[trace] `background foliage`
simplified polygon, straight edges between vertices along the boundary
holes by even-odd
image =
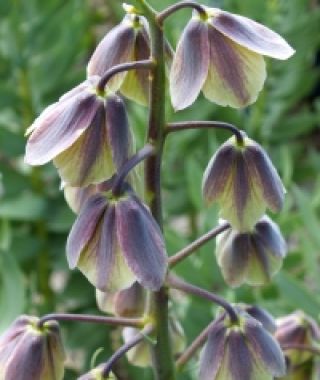
[[[79,272],[67,270],[64,241],[75,217],[65,204],[55,169],[50,165],[39,168],[28,168],[23,162],[26,129],[45,106],[53,102],[64,92],[84,79],[86,63],[97,42],[122,16],[121,2],[116,0],[0,0],[0,162],[1,184],[0,215],[0,330],[4,329],[17,315],[23,312],[39,315],[53,311],[97,313],[93,289]],[[268,62],[269,76],[264,90],[255,105],[241,112],[216,106],[201,98],[188,110],[174,115],[168,101],[168,120],[222,120],[234,123],[265,147],[280,172],[288,192],[283,212],[275,216],[288,242],[290,250],[283,269],[270,285],[254,289],[244,286],[234,292],[226,287],[213,257],[214,243],[209,243],[194,256],[177,267],[177,272],[188,280],[206,288],[219,292],[230,300],[260,304],[277,316],[300,307],[317,319],[320,312],[320,283],[319,279],[320,257],[320,170],[320,80],[320,7],[317,1],[307,0],[208,0],[204,3],[256,19],[284,35],[297,51],[296,55],[287,62]],[[210,156],[227,137],[223,132],[186,131],[169,137],[165,150],[164,175],[164,201],[168,252],[172,254],[194,238],[216,225],[217,209],[205,207],[200,194],[202,173]],[[75,379],[78,373],[88,368],[93,354],[100,346],[104,349],[96,355],[98,362],[106,358],[119,343],[119,332],[85,324],[69,324],[63,326],[68,355],[67,380]],[[178,295],[173,307],[181,319],[189,342],[208,323],[214,311],[210,305],[197,299],[186,299]],[[136,132],[137,145],[141,147],[146,120],[146,109],[128,102],[131,124]],[[168,38],[174,45],[191,12],[182,11],[175,17],[170,19],[166,28]],[[124,367],[124,380],[129,370],[132,378],[150,379],[149,372]],[[182,378],[191,378],[196,363],[192,363]],[[161,8],[174,1],[161,0]],[[160,2],[152,0],[153,6],[158,7]]]

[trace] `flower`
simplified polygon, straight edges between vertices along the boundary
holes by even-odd
[[[146,292],[142,286],[136,281],[133,285],[126,289],[121,290],[115,293],[96,291],[96,297],[98,306],[100,310],[107,313],[114,314],[121,317],[131,318],[140,317],[142,316],[145,310]]]
[[[216,257],[224,278],[228,285],[236,287],[244,283],[252,285],[261,285],[269,281],[274,274],[278,272],[281,266],[287,250],[286,244],[277,225],[268,217],[265,216],[256,223],[253,231],[244,233],[239,232],[232,228],[225,231],[218,236],[216,240]]]
[[[315,320],[308,316],[302,311],[297,311],[284,317],[278,318],[276,321],[277,325],[277,329],[275,333],[275,336],[281,346],[300,345],[313,347],[315,346],[320,347],[320,329]],[[295,366],[300,365],[312,358],[312,352],[292,348],[285,351],[287,357],[289,361],[290,366]]]
[[[151,290],[158,290],[163,284],[167,268],[167,260],[163,238],[158,225],[147,208],[131,191],[118,198],[110,198],[103,192],[90,197],[82,208],[70,232],[67,243],[67,256],[70,268],[78,267],[95,287],[104,292],[113,292],[130,287],[136,281]]]
[[[86,186],[94,183],[98,183],[110,177],[128,158],[131,140],[126,112],[123,101],[117,95],[108,95],[105,100],[95,93],[99,77],[92,77],[61,97],[58,102],[46,108],[26,132],[31,133],[26,146],[25,162],[31,165],[42,165],[52,160],[57,167],[60,175],[65,182],[72,186]]]
[[[266,71],[263,56],[267,56],[277,59],[284,60],[293,55],[294,51],[281,36],[264,26],[243,16],[237,15],[215,8],[205,8],[206,16],[196,14],[187,25],[178,43],[170,75],[170,89],[173,106],[177,110],[186,108],[195,101],[201,90],[208,99],[220,105],[238,108],[246,106],[254,102],[262,88],[266,77]]]
[[[148,29],[148,25],[146,19],[133,13],[128,13],[124,18],[122,22],[109,31],[98,45],[89,61],[87,69],[87,73],[89,77],[95,75],[103,76],[103,74],[114,66],[122,63],[149,59],[150,55],[150,45]],[[123,95],[144,105],[148,104],[149,82],[149,77],[148,70],[134,70],[118,74],[108,82],[108,87],[114,92],[120,90]]]
[[[211,159],[204,173],[202,185],[203,196],[207,203],[218,202],[221,208],[220,214],[221,218],[225,219],[236,229],[240,232],[244,232],[251,231],[259,219],[265,212],[267,207],[274,212],[279,211],[282,207],[284,201],[285,189],[278,174],[271,161],[261,146],[244,135],[243,145],[240,145],[233,136],[222,145]]]
[[[236,308],[239,319],[238,323],[232,323],[229,317],[224,313],[217,318],[209,332],[208,339],[200,358],[200,370],[199,379],[204,380],[272,380],[276,376],[283,376],[286,371],[284,356],[278,343],[267,330],[265,330],[261,323],[247,314],[239,308]]]
[[[0,338],[0,378],[7,380],[62,380],[64,373],[64,361],[65,357],[58,324],[54,321],[45,322],[43,326],[39,326],[39,318],[27,316],[19,316]]]

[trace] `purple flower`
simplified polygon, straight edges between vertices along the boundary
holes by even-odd
[[[105,194],[101,193],[90,197],[82,208],[79,215],[72,228],[67,243],[67,256],[70,268],[78,267],[95,287],[104,292],[113,292],[127,288],[137,281],[143,286],[152,290],[158,290],[163,284],[167,268],[167,260],[164,241],[158,225],[144,204],[132,193],[124,195],[116,199],[108,199]]]
[[[109,95],[105,100],[96,94],[96,87],[99,77],[92,77],[61,97],[58,102],[46,108],[34,122],[27,132],[31,133],[26,146],[25,162],[31,165],[42,165],[52,160],[57,167],[62,180],[72,186],[86,186],[93,183],[98,183],[112,176],[116,170],[125,162],[128,157],[130,145],[130,135],[127,117],[124,105],[121,99],[114,95]]]
[[[7,380],[62,380],[64,373],[64,361],[65,357],[58,324],[53,321],[46,322],[41,328],[38,324],[40,320],[36,317],[22,316],[16,320],[0,338],[0,378]]]
[[[264,26],[243,16],[237,15],[214,8],[206,8],[206,17],[195,14],[186,27],[178,43],[176,53],[174,57],[170,78],[170,86],[172,102],[175,109],[179,110],[187,107],[195,101],[201,90],[208,99],[220,105],[238,108],[246,106],[254,102],[262,88],[266,77],[266,70],[263,56],[268,56],[277,59],[284,60],[293,55],[294,51],[281,36]]]

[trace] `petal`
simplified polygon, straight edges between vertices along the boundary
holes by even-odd
[[[152,362],[150,353],[151,353],[149,345],[147,341],[148,340],[144,340],[128,351],[126,354],[128,361],[132,364],[143,368],[151,366]],[[125,327],[122,332],[123,339],[125,343],[129,341],[136,336],[139,331],[138,329],[130,327]]]
[[[256,101],[259,93],[262,89],[266,76],[266,69],[264,60],[262,56],[247,49],[235,43],[213,28],[209,26],[208,31],[210,51],[210,60],[208,76],[203,88],[204,95],[211,101],[222,106],[230,106],[236,108],[244,107]]]
[[[235,149],[228,141],[222,145],[211,159],[204,173],[202,183],[202,191],[204,199],[209,203],[217,201],[221,195],[223,191],[227,188],[227,184],[230,182],[230,178],[233,170],[233,164],[235,157]]]
[[[110,30],[98,45],[89,61],[87,68],[87,72],[88,76],[97,75],[101,76],[115,65],[131,61],[135,37],[135,31],[127,15],[119,25]],[[108,86],[113,92],[118,90],[122,82],[127,73],[120,73],[108,82]]]
[[[128,119],[124,103],[120,97],[116,96],[112,96],[107,99],[105,113],[106,111],[106,119],[107,135],[110,142],[111,151],[114,164],[117,170],[121,167],[127,160],[130,153],[131,143],[131,136],[130,132]]]
[[[78,267],[93,285],[100,290],[104,292],[115,292],[129,287],[135,282],[136,278],[126,263],[122,253],[118,245],[116,233],[115,212],[114,206],[109,206],[103,218],[97,226],[91,239],[81,253],[78,263]]]
[[[68,148],[78,139],[91,124],[101,103],[94,94],[90,94],[88,91],[78,96],[74,96],[58,103],[54,106],[47,109],[44,115],[35,120],[35,125],[30,127],[34,129],[28,140],[26,147],[25,162],[31,165],[41,165],[48,162]]]
[[[245,17],[220,10],[215,9],[216,14],[215,15],[210,22],[217,30],[237,43],[250,50],[263,55],[282,60],[287,59],[293,55],[295,51],[292,48],[281,36],[263,25]]]
[[[58,170],[59,174],[63,180],[72,186],[80,187],[84,187],[94,183],[98,183],[111,177],[115,171],[111,154],[110,143],[107,137],[107,132],[105,124],[105,113],[103,104],[101,104],[89,127],[72,146],[59,155],[54,159],[54,163]]]
[[[249,168],[251,176],[256,178],[257,182],[259,182],[259,186],[263,189],[263,194],[265,201],[270,209],[275,212],[280,211],[284,203],[285,189],[279,176],[276,170],[271,161],[267,155],[261,147],[261,146],[249,139],[246,139],[250,142],[244,154],[248,163],[250,163]]]
[[[114,300],[116,293],[108,292],[103,292],[97,289],[96,290],[96,299],[98,308],[102,311],[109,314],[115,314],[114,301]]]
[[[64,187],[64,195],[67,203],[74,213],[79,213],[82,207],[85,203],[90,197],[98,192],[98,187],[95,185],[91,185],[83,188],[81,187],[72,187],[68,185]]]
[[[120,246],[128,265],[135,274],[139,282],[143,286],[155,291],[159,289],[163,284],[167,268],[167,259],[165,250],[165,246],[162,235],[158,226],[149,212],[134,196],[127,199],[119,201],[116,206],[117,234]]]
[[[201,21],[192,19],[185,28],[177,46],[172,65],[170,75],[170,90],[173,107],[177,110],[184,109],[193,103],[196,99],[203,85],[208,73],[209,59],[208,32],[207,25]]]
[[[252,319],[248,319],[245,324],[245,332],[249,342],[250,347],[252,352],[255,356],[257,361],[262,363],[273,376],[284,376],[286,372],[286,366],[284,356],[282,351],[277,341],[263,328],[261,324]]]
[[[77,265],[78,261],[82,251],[92,237],[102,216],[106,209],[107,205],[107,201],[105,197],[100,195],[95,195],[90,198],[86,203],[82,209],[78,217],[73,225],[68,237],[66,251],[67,249],[67,257],[70,269],[74,269]]]
[[[208,340],[201,354],[200,363],[200,369],[199,378],[202,380],[215,380],[218,373],[221,367],[225,353],[226,329],[223,323],[215,323],[212,328],[208,336]]]
[[[149,70],[144,70],[139,69],[139,70],[129,70],[120,89],[121,93],[128,98],[133,100],[140,104],[145,106],[148,105],[149,95],[150,79]],[[142,29],[137,32],[136,37],[132,60],[133,61],[147,60],[150,56],[149,37],[145,29]]]
[[[131,287],[123,290],[116,293],[114,300],[116,314],[123,317],[139,317],[143,315],[145,308],[146,297],[146,293],[143,287],[136,281]]]
[[[267,310],[261,308],[258,306],[252,305],[254,306],[249,306],[245,308],[245,311],[252,317],[261,323],[266,330],[272,334],[276,331],[276,323],[272,315],[266,311]]]

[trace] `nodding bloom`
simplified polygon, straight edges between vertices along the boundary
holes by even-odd
[[[142,317],[145,311],[146,299],[147,294],[144,288],[136,281],[133,285],[126,289],[124,289],[114,293],[108,292],[102,292],[96,289],[96,297],[98,306],[100,310],[106,313],[114,314],[121,317],[131,318],[135,318]]]
[[[172,66],[170,77],[170,86],[172,103],[176,110],[184,109],[194,102],[202,90],[207,99],[222,106],[230,106],[236,108],[244,107],[254,102],[262,88],[266,77],[266,69],[263,55],[281,60],[287,59],[294,54],[294,51],[282,37],[268,28],[245,17],[227,12],[216,8],[205,8],[205,15],[200,15],[196,13],[186,27],[178,43]]]
[[[105,100],[96,93],[96,87],[100,77],[92,77],[61,97],[58,102],[46,108],[34,122],[27,132],[30,134],[26,147],[25,162],[31,165],[43,165],[52,160],[57,168],[64,182],[72,186],[85,186],[103,181],[112,176],[115,172],[128,158],[131,140],[127,116],[123,101],[117,95],[107,95]]]
[[[287,245],[277,225],[268,217],[265,216],[256,223],[253,231],[241,233],[232,228],[225,231],[218,236],[216,240],[216,257],[224,278],[229,286],[236,287],[244,283],[252,285],[262,285],[270,281],[271,277],[278,272],[282,265],[282,263],[287,251]]]
[[[267,208],[275,212],[279,211],[282,207],[284,201],[285,189],[279,176],[276,170],[268,156],[261,146],[254,141],[245,136],[242,144],[238,143],[233,136],[223,144],[217,151],[210,161],[204,173],[202,185],[203,197],[207,203],[218,202],[220,206],[220,216],[228,221],[232,227],[240,232],[252,231],[259,218],[264,214]]]
[[[150,42],[147,22],[144,17],[129,12],[124,18],[122,22],[109,31],[98,45],[93,54],[88,64],[87,71],[88,76],[98,75],[101,76],[115,65],[127,62],[150,59]],[[119,90],[123,95],[144,105],[148,104],[149,86],[149,74],[148,70],[140,69],[117,74],[108,83],[108,88],[114,92]]]
[[[307,315],[302,311],[298,311],[280,318],[276,319],[277,329],[275,333],[275,336],[281,346],[292,345],[299,345],[320,348],[320,329],[316,321]],[[294,367],[302,364],[311,359],[313,355],[310,351],[306,351],[292,348],[293,349],[284,350],[289,363],[289,367]]]
[[[64,363],[65,357],[58,324],[54,321],[45,322],[43,326],[39,326],[39,319],[35,317],[25,316],[20,316],[8,329],[0,338],[0,378],[7,380],[62,380],[64,373]]]
[[[104,193],[97,194],[89,198],[82,208],[70,232],[67,243],[67,256],[70,268],[78,267],[95,287],[104,292],[115,292],[130,287],[136,281],[150,290],[157,290],[163,285],[167,268],[167,260],[164,241],[158,225],[147,208],[131,191],[116,198],[110,198]]]
[[[207,342],[202,352],[200,360],[200,370],[199,379],[204,380],[272,380],[276,377],[285,375],[286,370],[285,359],[278,343],[268,331],[263,326],[260,322],[252,317],[240,308],[237,308],[239,320],[238,322],[232,322],[225,312],[218,316],[209,333]]]

